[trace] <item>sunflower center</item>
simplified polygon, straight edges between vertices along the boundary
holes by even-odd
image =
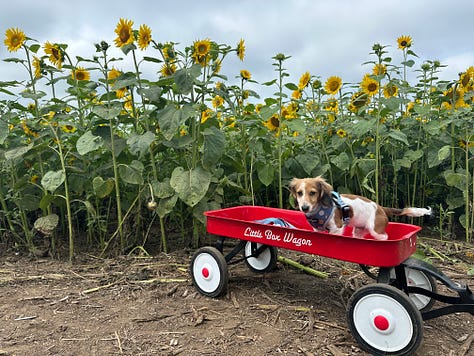
[[[55,59],[59,60],[60,58],[60,52],[57,48],[53,47],[51,51],[52,54]]]
[[[208,49],[207,45],[203,44],[200,44],[197,49],[199,54],[201,55],[205,55],[207,53]]]
[[[11,42],[13,46],[16,46],[20,44],[20,42],[21,42],[19,37],[18,36],[14,36],[11,38]]]
[[[406,40],[402,40],[400,44],[402,45],[400,46],[406,47],[408,43],[407,42]]]
[[[128,41],[130,37],[130,32],[125,28],[124,28],[120,30],[120,34],[119,36],[121,41],[124,43]]]
[[[377,84],[375,83],[370,83],[367,88],[369,88],[367,89],[371,92],[375,92],[377,89]]]
[[[274,127],[278,128],[280,123],[278,118],[276,117],[271,117],[270,121],[271,123]]]

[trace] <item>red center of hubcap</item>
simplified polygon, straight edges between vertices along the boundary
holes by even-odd
[[[388,329],[389,327],[389,322],[387,318],[381,315],[379,315],[374,318],[374,324],[377,329],[384,331]]]
[[[204,267],[203,269],[202,267],[202,274],[204,278],[208,278],[210,273],[208,269],[209,268]]]

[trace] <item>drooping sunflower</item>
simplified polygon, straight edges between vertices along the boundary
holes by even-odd
[[[32,67],[33,65],[34,73],[34,77],[37,79],[41,77],[42,73],[42,67],[43,63],[42,59],[39,58],[35,56],[33,56]]]
[[[209,60],[209,55],[211,48],[211,42],[208,38],[203,40],[199,40],[194,42],[193,46],[193,50],[192,57],[193,58],[195,63],[198,63],[202,65],[202,66],[206,66]]]
[[[272,115],[267,121],[262,124],[269,129],[271,131],[278,131],[280,126],[280,122],[279,118],[277,114]]]
[[[90,72],[82,67],[77,67],[76,69],[72,70],[71,75],[72,79],[75,80],[82,81],[86,81],[90,80]]]
[[[324,104],[324,110],[331,112],[336,114],[339,113],[339,104],[338,100],[334,97],[330,97]]]
[[[363,91],[364,92],[370,96],[374,95],[378,92],[379,88],[379,82],[371,77],[370,75],[366,74],[363,79],[361,83],[361,87]]]
[[[177,68],[175,64],[173,63],[169,63],[171,64],[165,64],[161,66],[160,73],[161,73],[163,77],[168,77],[174,74],[175,73]]]
[[[396,96],[398,93],[398,88],[395,84],[391,83],[387,83],[383,88],[383,92],[385,97],[388,98]]]
[[[15,52],[22,47],[26,39],[26,37],[23,31],[22,31],[17,28],[10,28],[6,30],[5,35],[4,43],[7,47],[7,49],[11,52]]]
[[[221,96],[217,95],[212,99],[212,106],[217,109],[218,108],[224,104],[224,100]]]
[[[309,72],[305,72],[300,78],[299,80],[298,89],[302,90],[308,86],[310,80],[310,76],[311,77]]]
[[[411,47],[413,43],[412,38],[409,36],[407,36],[403,35],[405,36],[401,36],[397,39],[398,47],[398,48],[403,50]]]
[[[368,105],[370,101],[370,97],[364,92],[360,91],[353,94],[349,105],[349,110],[352,112],[357,113],[358,110],[364,106]]]
[[[49,56],[49,61],[59,69],[61,69],[64,58],[63,57],[62,51],[59,45],[55,44],[51,44],[49,41],[45,43],[44,48],[45,53]]]
[[[138,46],[141,50],[145,50],[149,45],[151,41],[152,37],[151,36],[151,29],[146,25],[144,24],[140,26],[137,38],[137,42]]]
[[[292,99],[298,100],[301,99],[302,95],[302,91],[298,89],[297,89],[292,92]]]
[[[215,113],[209,108],[207,108],[207,109],[201,112],[201,124],[203,124]]]
[[[220,59],[218,59],[214,61],[212,65],[213,74],[217,74],[221,71],[222,65],[222,60]]]
[[[245,80],[250,80],[251,78],[251,73],[247,70],[241,70],[240,73],[241,78]]]
[[[245,44],[243,39],[241,39],[238,44],[237,47],[237,55],[240,60],[243,61],[245,56]]]
[[[381,75],[385,75],[387,73],[387,69],[385,65],[383,64],[377,64],[379,63],[375,64],[372,70],[373,75],[377,76]]]
[[[117,47],[121,48],[122,47],[126,45],[132,44],[134,41],[134,36],[132,27],[133,25],[133,21],[126,19],[120,18],[119,22],[116,27],[114,32],[117,34],[117,38],[114,41]]]
[[[338,93],[342,86],[342,80],[340,77],[336,76],[330,76],[326,81],[324,87],[325,91],[329,94],[334,95]]]
[[[174,50],[174,46],[173,43],[165,43],[162,48],[162,53],[163,57],[167,62],[169,61],[173,62],[176,58],[176,54]]]
[[[108,73],[107,78],[112,81],[113,80],[117,78],[122,74],[121,71],[118,70],[114,68],[112,68]]]
[[[461,74],[459,82],[461,86],[466,92],[474,90],[474,66],[470,66],[465,72]]]

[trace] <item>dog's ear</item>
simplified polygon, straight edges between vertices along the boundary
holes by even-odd
[[[296,197],[296,188],[299,184],[299,180],[301,180],[297,178],[294,178],[290,181],[289,185],[289,189],[291,194]]]
[[[322,205],[329,206],[332,204],[332,198],[331,194],[333,190],[333,187],[323,178],[319,176],[317,181],[317,185],[319,193],[319,199]]]

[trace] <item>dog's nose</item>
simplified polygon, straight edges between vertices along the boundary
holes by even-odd
[[[309,211],[310,206],[305,204],[301,206],[301,210],[306,213],[307,212]]]

